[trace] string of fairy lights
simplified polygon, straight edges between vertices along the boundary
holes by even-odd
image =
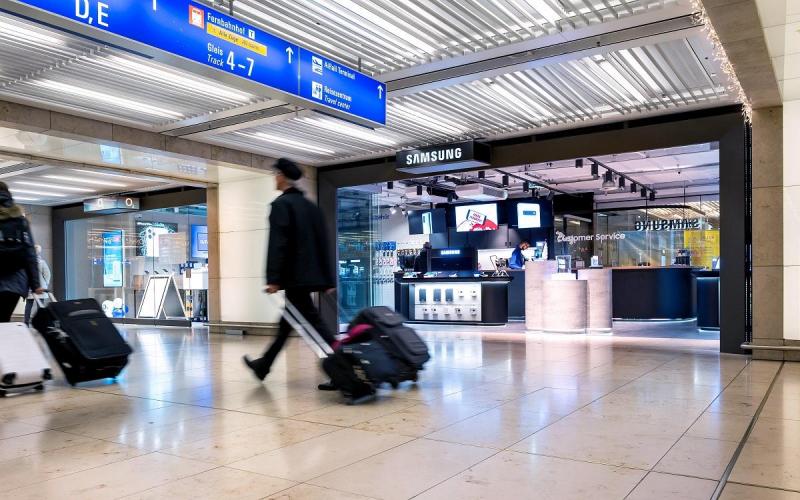
[[[733,65],[730,61],[724,48],[720,38],[713,26],[705,8],[700,0],[690,0],[692,7],[695,12],[695,22],[702,27],[709,40],[712,42],[714,60],[719,63],[721,70],[727,77],[729,82],[729,91],[734,92],[742,106],[743,115],[749,123],[752,117],[752,106],[737,76]]]

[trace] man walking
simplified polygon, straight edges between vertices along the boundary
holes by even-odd
[[[51,269],[42,255],[42,247],[39,245],[35,245],[35,249],[38,262],[38,268],[41,288],[48,290],[49,288],[51,277]],[[30,327],[33,307],[36,297],[37,296],[32,290],[27,297],[24,313],[24,323]]]
[[[272,204],[269,220],[270,225],[267,261],[267,285],[264,291],[270,295],[284,289],[286,298],[328,343],[334,343],[335,337],[324,324],[311,298],[311,293],[329,291],[335,287],[335,278],[329,251],[329,243],[321,210],[304,196],[294,185],[302,176],[302,170],[289,159],[279,159],[275,164],[277,189],[283,192]],[[288,338],[292,330],[288,322],[282,317],[277,337],[260,359],[243,358],[245,363],[261,381],[269,374],[272,364]],[[319,389],[333,389],[327,384],[322,384]]]

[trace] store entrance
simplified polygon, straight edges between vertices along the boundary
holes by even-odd
[[[73,167],[22,164],[18,170],[4,174],[4,179],[18,203],[22,205],[31,222],[35,241],[41,246],[41,258],[50,272],[48,287],[58,300],[95,298],[107,316],[120,323],[154,325],[190,326],[192,322],[205,322],[208,318],[208,279],[209,243],[205,184],[143,173],[85,166]]]
[[[478,170],[342,188],[337,191],[337,232],[340,300],[339,321],[345,324],[362,307],[381,305],[392,307],[425,329],[446,326],[466,331],[490,327],[518,333],[581,334],[690,339],[719,344],[720,240],[720,158],[718,142],[499,168],[488,166]]]

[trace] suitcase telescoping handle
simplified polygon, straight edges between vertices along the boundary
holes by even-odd
[[[47,298],[48,303],[52,303],[57,301],[53,293],[48,290],[46,290],[43,294],[39,295],[36,294],[32,294],[36,305],[38,309],[42,309],[47,307],[47,304],[43,301],[43,297]]]
[[[283,317],[289,324],[308,344],[320,359],[326,358],[335,353],[328,343],[323,339],[319,333],[306,319],[288,299],[286,299],[283,311]]]

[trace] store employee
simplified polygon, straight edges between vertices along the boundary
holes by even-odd
[[[509,269],[523,269],[525,264],[526,258],[524,257],[522,252],[528,249],[530,246],[529,242],[525,241],[522,241],[515,247],[509,260]]]

